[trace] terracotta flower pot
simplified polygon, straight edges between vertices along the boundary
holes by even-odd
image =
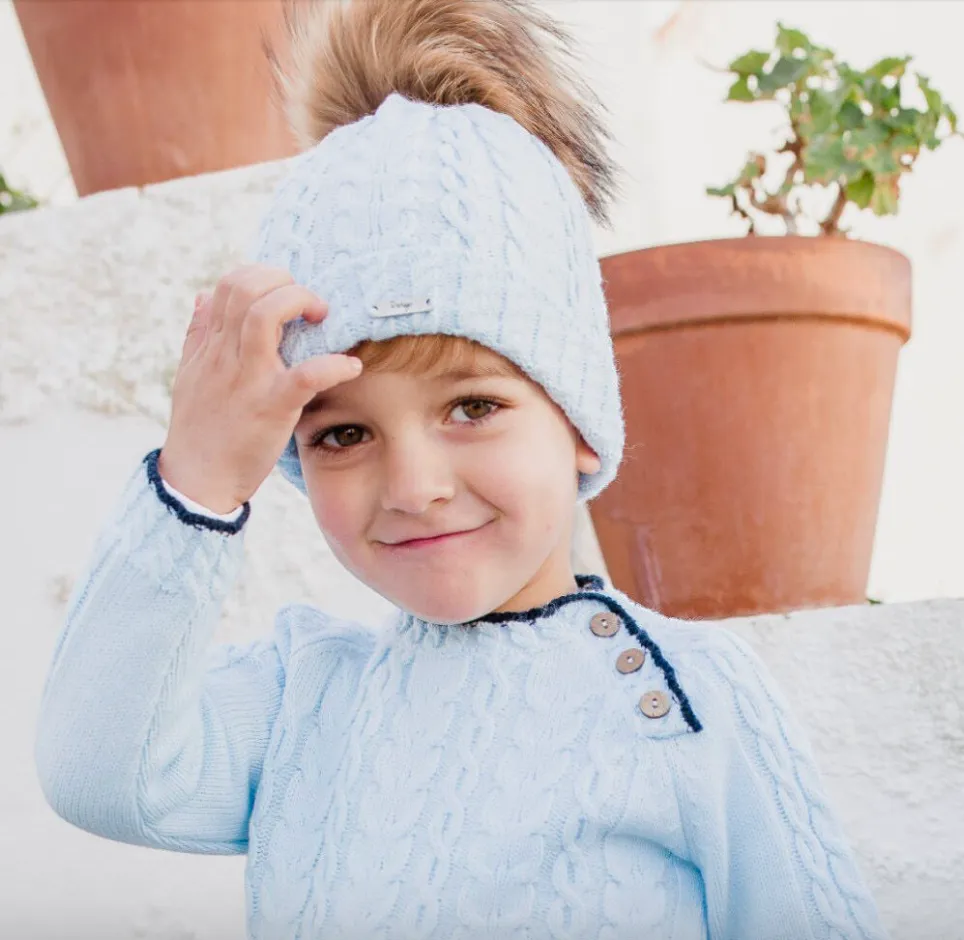
[[[262,35],[280,37],[282,0],[14,0],[14,6],[79,195],[127,185],[138,185],[274,159],[296,152],[281,110],[273,104],[270,70],[261,47]]]
[[[709,618],[864,602],[878,509],[898,353],[910,334],[911,270],[907,257],[886,247],[841,238],[749,237],[663,246],[615,255],[601,260],[627,419],[627,451],[618,479],[589,506],[613,583],[653,609],[688,618]]]

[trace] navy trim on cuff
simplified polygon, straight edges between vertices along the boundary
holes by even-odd
[[[190,511],[167,490],[158,469],[158,459],[162,448],[157,448],[146,455],[142,460],[147,469],[147,476],[161,502],[173,512],[179,520],[196,528],[210,530],[228,534],[234,534],[240,531],[250,514],[250,504],[247,500],[243,505],[243,510],[236,520],[230,521],[216,519]]]

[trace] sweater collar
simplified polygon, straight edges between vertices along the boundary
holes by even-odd
[[[653,661],[663,674],[669,689],[679,703],[684,719],[692,731],[699,732],[702,726],[677,678],[675,671],[658,645],[622,602],[604,589],[603,580],[596,575],[577,575],[575,577],[578,591],[558,597],[545,605],[518,612],[494,612],[468,622],[453,625],[430,623],[403,611],[398,626],[397,637],[411,644],[436,648],[449,647],[450,643],[459,648],[478,642],[487,645],[494,644],[493,650],[501,650],[507,645],[517,645],[526,648],[544,639],[563,635],[571,631],[566,616],[555,616],[561,611],[582,602],[598,604],[619,617],[627,630],[652,657]],[[525,623],[533,629],[513,630],[504,628],[511,623]]]
[[[441,624],[421,619],[412,614],[402,611],[398,626],[400,634],[406,634],[411,641],[420,642],[428,638],[434,645],[453,636],[461,636],[467,634],[484,635],[513,634],[517,632],[507,629],[511,624],[526,624],[538,633],[551,634],[557,626],[556,613],[569,604],[589,596],[591,592],[603,591],[603,580],[596,575],[576,574],[577,591],[558,597],[543,605],[522,611],[493,612],[463,623]]]
[[[587,591],[597,591],[603,589],[603,580],[598,575],[576,574],[575,578],[578,591],[558,597],[546,604],[523,611],[493,612],[470,621],[469,625],[477,623],[499,623],[522,622],[534,623],[540,620],[551,616],[563,606]]]

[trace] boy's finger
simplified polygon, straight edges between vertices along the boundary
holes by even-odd
[[[268,294],[277,289],[293,283],[293,277],[285,268],[254,264],[250,264],[235,270],[221,280],[218,285],[214,301],[213,318],[218,329],[229,332],[238,337],[252,305]]]
[[[301,409],[319,392],[325,391],[337,385],[358,377],[362,370],[362,362],[355,357],[342,354],[328,354],[312,357],[286,371],[283,381],[286,388],[282,394],[285,408],[291,410]]]
[[[328,305],[313,292],[299,284],[289,284],[275,289],[252,304],[242,324],[238,350],[241,358],[262,355],[266,352],[277,353],[284,323],[301,315],[311,322],[320,322],[328,312]]]
[[[186,361],[191,358],[202,342],[209,324],[209,315],[210,309],[208,302],[211,297],[210,293],[201,291],[196,295],[193,313],[187,329],[182,347],[182,360]]]

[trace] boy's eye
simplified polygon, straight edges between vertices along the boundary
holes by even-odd
[[[467,423],[481,420],[491,415],[498,407],[497,403],[483,399],[471,399],[459,402],[453,411],[453,415],[460,411],[466,416],[466,420],[462,420],[456,419],[457,423]]]
[[[332,451],[347,449],[367,441],[369,437],[367,430],[363,426],[353,425],[342,425],[317,431],[309,440],[309,447]],[[464,424],[480,423],[491,416],[503,406],[496,402],[486,399],[473,399],[457,401],[451,410],[455,423]]]
[[[339,426],[317,434],[311,441],[311,446],[320,446],[332,449],[342,449],[363,442],[365,433],[364,428],[357,426]]]

